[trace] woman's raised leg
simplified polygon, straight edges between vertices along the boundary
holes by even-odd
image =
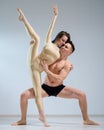
[[[19,14],[19,20],[23,22],[28,32],[32,39],[33,39],[37,42],[35,43],[39,43],[38,40],[40,39],[38,35],[29,23],[27,19],[23,13],[21,9],[17,8],[17,10]]]

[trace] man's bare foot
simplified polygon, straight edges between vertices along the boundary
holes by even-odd
[[[15,122],[10,125],[14,126],[21,125],[26,125],[26,121],[21,120],[16,122]]]
[[[100,124],[91,120],[85,120],[83,123],[83,124],[88,125],[100,125]]]
[[[19,20],[24,22],[25,21],[25,17],[21,9],[17,8],[17,10],[19,14]]]

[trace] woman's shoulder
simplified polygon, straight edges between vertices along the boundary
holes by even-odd
[[[46,44],[45,45],[43,48],[43,49],[48,50],[55,51],[56,49],[59,53],[59,48],[55,45],[57,44],[55,44],[51,42]]]

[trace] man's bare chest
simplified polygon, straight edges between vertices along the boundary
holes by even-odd
[[[66,63],[62,61],[60,62],[56,62],[53,64],[49,66],[49,68],[52,72],[57,73],[58,73],[64,68],[65,64]]]

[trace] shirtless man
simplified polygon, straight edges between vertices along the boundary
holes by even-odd
[[[56,96],[62,98],[71,98],[78,99],[80,108],[82,113],[83,120],[83,124],[90,125],[99,125],[99,124],[89,119],[89,117],[87,111],[87,105],[86,94],[83,92],[77,89],[63,85],[63,81],[67,76],[69,73],[73,68],[73,67],[69,60],[68,61],[68,56],[70,56],[74,50],[74,46],[72,42],[70,40],[70,43],[67,43],[63,45],[60,49],[60,58],[52,64],[53,65],[48,66],[45,61],[42,64],[42,66],[44,70],[46,73],[46,78],[44,84],[42,86],[42,90],[41,88],[42,93],[41,93],[43,98],[45,97],[52,96]],[[31,88],[25,91],[21,94],[21,104],[20,102],[21,108],[21,120],[18,121],[14,124],[17,125],[25,125],[26,123],[26,118],[28,102],[28,99],[34,99],[35,97],[34,91],[33,88]],[[56,81],[57,79],[57,83]]]

